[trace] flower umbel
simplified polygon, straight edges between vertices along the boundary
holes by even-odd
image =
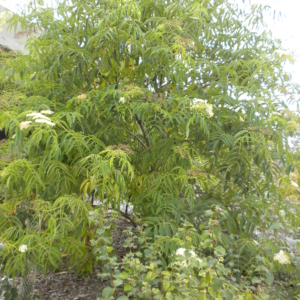
[[[206,100],[200,99],[194,99],[194,104],[189,108],[202,111],[205,111],[208,116],[208,117],[212,117],[214,115],[213,110],[213,109],[212,105],[208,104]]]
[[[44,114],[45,114],[48,115],[46,114],[50,115],[54,113],[53,111],[49,110],[43,110],[39,113]]]
[[[285,264],[289,264],[291,263],[290,258],[288,254],[282,250],[280,250],[280,252],[274,255],[274,260],[279,262],[279,263],[284,265]]]
[[[37,114],[39,113],[37,112],[33,112],[26,115],[28,117],[32,117],[36,115]]]
[[[40,118],[48,120],[51,120],[46,116],[41,113],[33,112],[32,113],[25,115],[28,117],[32,117],[34,119]]]
[[[28,128],[32,122],[30,121],[23,121],[25,122],[21,122],[20,125],[20,129],[22,130]]]
[[[126,101],[124,97],[121,97],[119,101],[121,103],[125,103]]]
[[[32,118],[35,120],[36,119],[44,119],[50,121],[50,120],[51,119],[46,116],[40,113],[35,114]]]
[[[286,55],[290,55],[290,53],[286,51],[282,50],[276,50],[273,52],[279,55],[279,56]]]
[[[26,115],[28,117],[32,117],[33,121],[34,119],[36,123],[41,123],[46,124],[51,126],[55,126],[55,123],[51,122],[50,118],[44,115],[45,114],[52,114],[54,113],[50,110],[44,110],[39,113],[37,112],[33,112]],[[31,121],[27,121],[29,122],[21,122],[24,123],[31,123]]]
[[[184,248],[180,248],[176,250],[176,255],[180,255],[185,256],[185,252],[189,252],[188,253],[190,252],[192,256],[195,256],[195,253],[192,251],[188,251],[188,250]]]
[[[21,245],[19,248],[19,252],[25,253],[28,249],[27,245]]]
[[[39,123],[43,123],[51,126],[55,126],[55,123],[52,122],[48,120],[44,119],[36,119],[35,122]]]

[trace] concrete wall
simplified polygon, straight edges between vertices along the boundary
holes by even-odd
[[[0,32],[0,45],[8,48],[12,50],[17,50],[23,52],[21,53],[26,53],[25,49],[26,39],[26,35],[25,33],[21,31],[21,26],[19,25],[17,26],[17,30],[15,33],[14,28],[8,31],[8,26],[9,25],[5,24],[3,29],[4,30]],[[6,11],[7,9],[0,5],[0,12]]]

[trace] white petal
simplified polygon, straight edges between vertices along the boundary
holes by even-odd
[[[47,117],[42,114],[39,113],[32,117],[34,120],[37,119],[44,119],[50,121],[50,118]]]
[[[28,248],[27,245],[22,245],[19,247],[19,251],[23,253],[27,251]]]
[[[53,111],[49,110],[43,110],[39,113],[44,114],[46,114],[50,115],[54,113]]]
[[[55,126],[55,123],[52,122],[48,120],[44,119],[36,119],[35,122],[40,123],[46,124],[51,126]]]
[[[39,113],[37,112],[32,112],[32,113],[25,115],[28,117],[32,117],[36,115],[37,114]]]
[[[183,255],[184,257],[186,249],[184,248],[179,248],[178,250],[177,248],[176,255]]]
[[[28,128],[32,122],[30,121],[23,121],[25,122],[21,122],[20,125],[20,129],[22,130]]]

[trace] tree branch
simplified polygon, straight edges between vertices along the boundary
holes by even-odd
[[[121,215],[130,221],[131,224],[135,227],[137,227],[137,224],[133,221],[134,220],[130,218],[128,214],[126,214],[121,211],[120,210]]]
[[[146,150],[147,146],[140,140],[141,139],[129,131],[127,129],[126,132],[136,139]]]
[[[151,145],[149,138],[148,139],[147,134],[142,122],[141,121],[138,117],[137,114],[135,114],[135,118],[139,126],[142,131],[144,138],[148,147],[152,146]]]
[[[153,84],[154,82],[154,87],[156,94],[158,92],[157,79],[157,75],[155,74],[155,75],[152,79]]]

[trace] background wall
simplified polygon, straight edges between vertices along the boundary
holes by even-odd
[[[26,34],[22,33],[20,24],[17,26],[17,30],[15,34],[14,29],[8,30],[8,26],[9,25],[5,24],[3,30],[4,31],[0,31],[0,45],[6,47],[7,47],[12,50],[17,50],[26,53],[25,49],[26,39]],[[0,12],[1,12],[8,10],[4,7],[0,5]]]

